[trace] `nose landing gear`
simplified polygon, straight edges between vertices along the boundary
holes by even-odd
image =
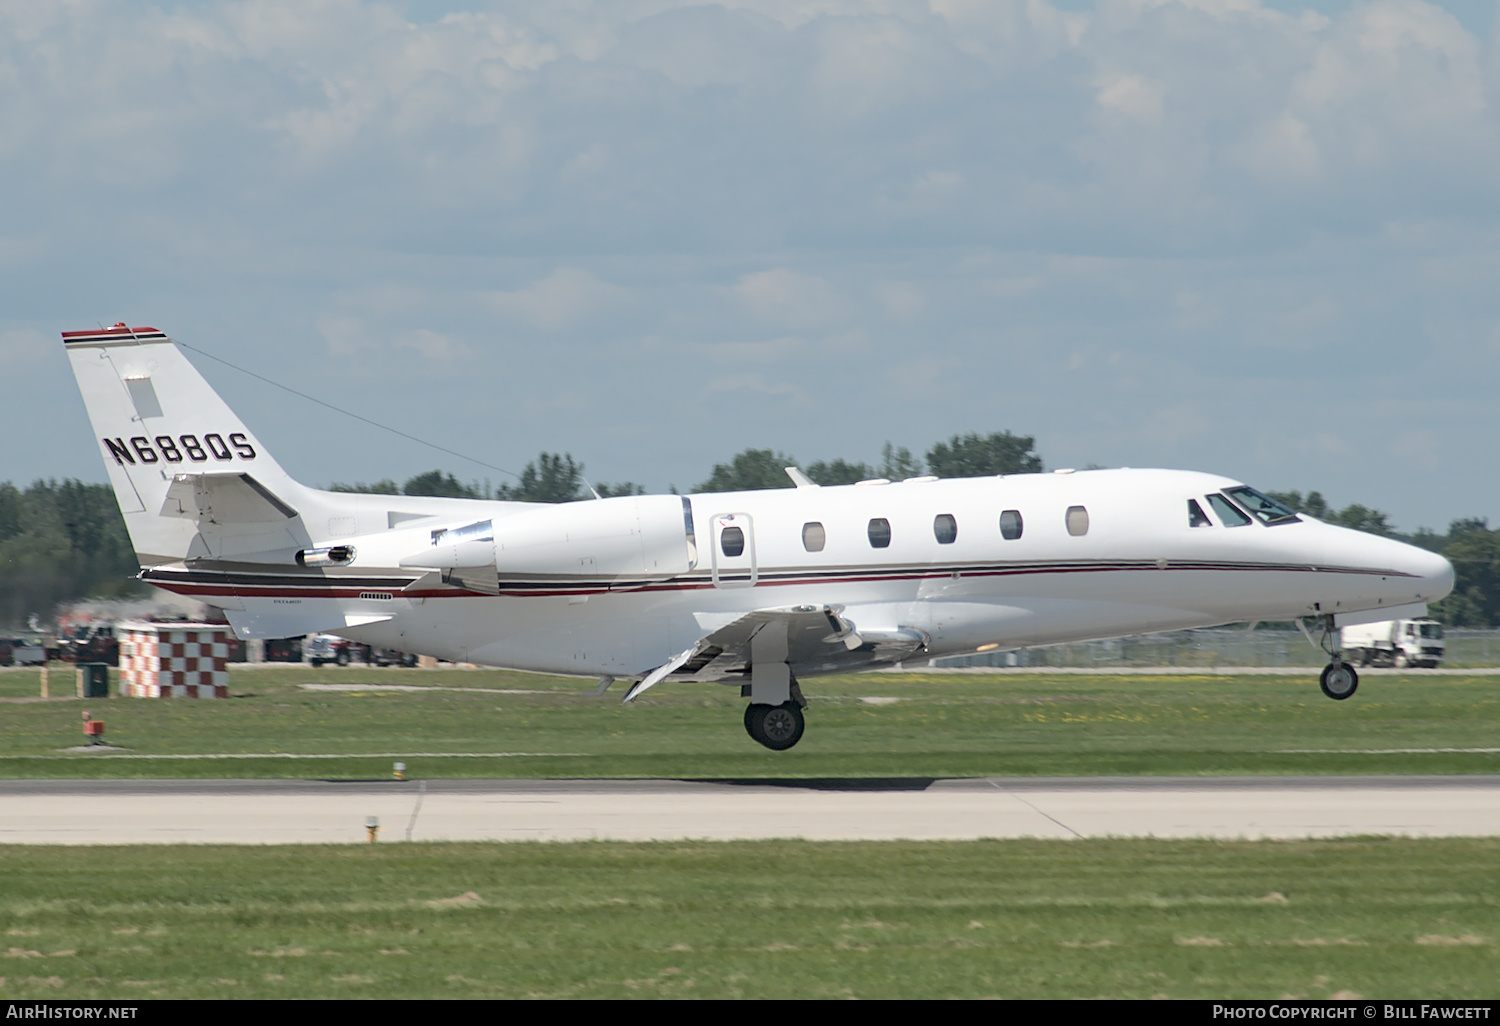
[[[1332,615],[1325,614],[1316,618],[1316,628],[1318,635],[1315,640],[1305,621],[1300,619],[1296,622],[1309,641],[1330,655],[1331,661],[1320,676],[1320,688],[1328,698],[1341,701],[1350,697],[1356,692],[1358,685],[1358,675],[1353,666],[1344,662],[1341,656],[1339,632]]]
[[[1339,700],[1347,699],[1354,694],[1358,686],[1358,675],[1353,667],[1335,657],[1335,661],[1329,664],[1322,672],[1320,679],[1320,688],[1329,699]]]

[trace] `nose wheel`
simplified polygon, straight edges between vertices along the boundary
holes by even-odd
[[[1328,698],[1341,701],[1350,697],[1356,692],[1358,685],[1358,675],[1354,668],[1343,660],[1340,649],[1340,633],[1332,615],[1325,614],[1314,618],[1303,618],[1296,621],[1298,627],[1311,643],[1320,648],[1331,657],[1331,661],[1320,676],[1320,688]]]
[[[1358,674],[1352,666],[1341,661],[1335,661],[1327,666],[1321,674],[1320,687],[1324,694],[1331,699],[1344,700],[1353,695],[1358,688]]]
[[[789,749],[798,743],[804,732],[805,722],[802,710],[794,700],[778,705],[753,703],[746,707],[744,720],[746,729],[751,738],[768,748],[779,751]]]

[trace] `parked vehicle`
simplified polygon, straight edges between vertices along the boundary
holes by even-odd
[[[61,639],[59,646],[59,658],[64,661],[77,663],[100,662],[118,667],[119,647],[112,624],[92,624],[77,628],[70,636]]]
[[[1345,659],[1363,665],[1380,665],[1400,667],[1437,667],[1445,655],[1444,631],[1441,624],[1429,619],[1383,621],[1345,627],[1341,634],[1341,648]]]
[[[317,634],[308,638],[302,647],[305,658],[313,667],[320,667],[327,663],[335,663],[341,666],[346,666],[352,661],[351,648],[352,643],[345,639],[325,634]]]
[[[266,662],[303,662],[303,639],[299,637],[280,639],[269,639],[264,642],[263,657]]]
[[[385,666],[395,665],[413,667],[417,662],[417,655],[388,648],[376,648],[328,634],[318,634],[310,637],[303,645],[303,651],[308,662],[316,667],[329,663],[346,666],[353,662],[362,662],[368,665]]]
[[[29,666],[38,666],[43,664],[47,661],[48,653],[44,645],[39,641],[23,639],[0,641],[0,648],[9,645],[12,660],[7,664],[0,656],[0,665]]]

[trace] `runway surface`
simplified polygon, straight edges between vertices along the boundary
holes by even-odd
[[[368,816],[378,818],[380,840],[643,840],[797,838],[828,840],[1129,837],[1296,838],[1357,835],[1500,836],[1500,776],[1404,777],[1189,778],[1021,778],[731,781],[471,780],[415,781],[0,781],[0,843],[61,844],[187,843],[364,843]]]

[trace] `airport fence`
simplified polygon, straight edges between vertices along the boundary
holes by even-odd
[[[1073,668],[1108,667],[1320,667],[1328,661],[1297,629],[1249,629],[1232,627],[1181,631],[986,653],[933,660],[933,667],[1050,667]],[[1500,629],[1450,629],[1446,631],[1446,656],[1442,665],[1452,667],[1500,665]]]

